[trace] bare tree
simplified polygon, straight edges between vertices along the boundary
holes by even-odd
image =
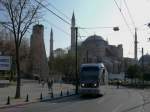
[[[0,23],[7,28],[12,32],[13,32],[13,36],[15,41],[16,64],[17,76],[17,82],[15,98],[20,98],[20,89],[21,81],[20,66],[20,62],[19,58],[20,54],[19,49],[20,49],[20,45],[25,34],[29,29],[31,25],[35,22],[35,19],[37,19],[37,14],[40,9],[40,4],[32,0],[0,0],[0,6],[2,7],[4,14],[9,18],[5,19],[8,20]]]

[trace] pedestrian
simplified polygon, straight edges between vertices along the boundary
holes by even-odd
[[[43,79],[41,83],[42,83],[42,88],[44,88],[45,83]]]
[[[121,81],[117,80],[117,88],[119,88],[120,84],[120,82]]]
[[[50,82],[48,79],[47,84],[47,85],[50,92],[51,87]]]
[[[40,85],[41,82],[40,78],[38,78],[38,82]]]
[[[53,81],[51,80],[52,81],[48,80],[48,83],[47,81],[49,91],[52,91]]]

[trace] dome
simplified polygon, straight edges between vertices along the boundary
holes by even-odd
[[[142,64],[142,58],[143,60],[143,64],[148,65],[146,64],[150,64],[150,55],[148,54],[144,55],[144,56],[140,58],[139,63]]]
[[[105,41],[101,36],[95,35],[91,35],[93,36],[89,36],[83,43],[83,44],[87,44],[92,43],[98,45],[107,45],[108,44],[107,41]]]
[[[89,36],[85,41],[97,40],[95,41],[100,40],[100,41],[104,39],[100,36],[96,35],[91,35],[93,36]]]

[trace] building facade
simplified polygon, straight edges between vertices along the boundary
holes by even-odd
[[[95,35],[91,35],[93,36],[89,36],[81,45],[81,63],[96,63],[103,62],[107,68],[108,70],[108,72],[113,73],[118,73],[123,72],[123,49],[121,44],[117,46],[113,45],[109,45],[107,41],[105,41],[101,36]]]

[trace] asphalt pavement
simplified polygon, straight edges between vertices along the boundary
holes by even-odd
[[[0,112],[150,112],[149,91],[149,90],[130,89],[122,87],[118,89],[114,86],[104,87],[105,91],[105,94],[101,97],[81,97],[77,95],[76,96],[66,97],[60,99],[43,102],[34,103],[32,104],[19,106],[11,108],[1,109]]]

